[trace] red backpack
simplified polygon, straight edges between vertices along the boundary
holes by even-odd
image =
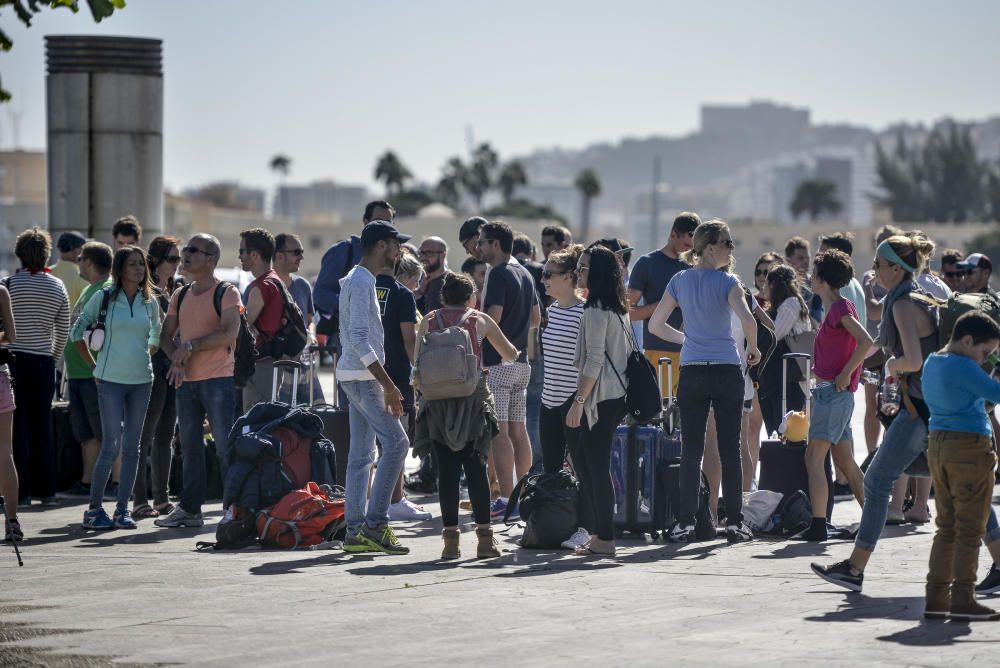
[[[312,546],[328,541],[347,522],[344,518],[345,502],[343,498],[334,498],[329,495],[314,482],[308,482],[304,487],[286,494],[279,502],[269,509],[258,512],[256,524],[261,543],[263,546],[284,549],[294,549]]]

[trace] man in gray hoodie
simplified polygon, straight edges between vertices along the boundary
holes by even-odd
[[[339,312],[342,351],[337,364],[337,374],[341,388],[348,398],[351,440],[346,473],[346,498],[345,513],[348,526],[344,549],[349,552],[384,552],[390,554],[407,554],[409,549],[401,545],[388,524],[388,508],[392,492],[399,477],[410,443],[399,418],[403,415],[402,395],[385,370],[384,334],[376,292],[376,276],[383,271],[391,271],[399,257],[401,245],[412,237],[402,234],[389,222],[377,220],[366,224],[361,236],[362,259],[341,281]],[[368,495],[370,471],[375,460],[376,437],[382,446],[382,455],[371,486],[371,499]]]

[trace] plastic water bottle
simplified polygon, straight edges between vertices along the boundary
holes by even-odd
[[[893,416],[899,412],[901,401],[899,390],[898,381],[894,375],[886,375],[881,388],[881,397],[880,410],[884,415]]]
[[[862,379],[865,384],[870,385],[879,385],[879,375],[876,371],[872,370],[865,370],[862,375]]]

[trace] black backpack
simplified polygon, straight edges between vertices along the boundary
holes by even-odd
[[[240,325],[234,348],[234,382],[237,387],[244,387],[249,379],[253,376],[258,355],[255,345],[255,340],[245,316],[244,309],[240,308]],[[213,298],[213,303],[217,314],[221,319],[222,307],[222,299],[226,289],[233,286],[229,282],[220,281],[216,286]],[[179,318],[181,305],[192,284],[187,284],[181,288],[178,295],[177,312]]]
[[[635,424],[647,424],[661,417],[663,408],[656,370],[639,348],[631,328],[621,316],[620,322],[626,333],[627,340],[631,342],[632,351],[628,354],[624,380],[605,349],[605,356],[625,392],[625,404],[628,417]]]
[[[283,300],[282,312],[279,329],[272,338],[264,342],[261,348],[261,355],[279,359],[283,357],[297,357],[308,343],[308,332],[302,312],[289,293],[283,281],[267,279],[277,286]]]
[[[578,514],[579,484],[573,475],[564,469],[556,473],[530,474],[521,479],[510,496],[504,519],[506,524],[513,509],[519,506],[521,518],[526,523],[520,546],[527,548],[556,549],[578,529]]]
[[[783,536],[792,536],[808,528],[812,520],[812,508],[807,496],[801,489],[784,495],[772,515],[773,527],[769,534]]]

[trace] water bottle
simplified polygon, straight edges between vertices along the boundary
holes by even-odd
[[[862,379],[864,384],[871,385],[879,385],[879,375],[876,371],[872,370],[865,370],[862,375]]]
[[[881,389],[881,396],[880,411],[887,416],[893,416],[897,414],[900,408],[901,402],[899,391],[898,382],[895,376],[890,374],[885,376]]]

